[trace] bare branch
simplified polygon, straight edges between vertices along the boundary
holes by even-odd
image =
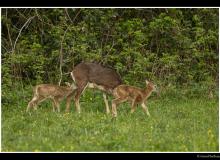
[[[69,28],[69,25],[68,27],[65,31],[61,41],[60,55],[60,65],[59,69],[60,71],[60,75],[59,86],[60,86],[62,79],[62,75],[63,75],[62,71],[63,59],[63,44],[64,38]]]
[[[8,33],[8,36],[10,43],[12,49],[13,45],[10,32],[8,22],[6,25]],[[7,18],[7,8],[6,10],[6,20]]]
[[[74,23],[76,19],[77,18],[81,11],[81,9],[79,9],[79,10],[75,16],[73,20]]]
[[[67,32],[69,30],[70,26],[68,26],[63,35],[60,45],[60,64],[59,71],[60,69],[60,74],[59,87],[60,85],[62,80],[63,74],[62,68],[63,64],[63,42]],[[81,10],[80,8],[79,10],[76,14],[72,21],[73,24],[80,13],[81,11]]]
[[[63,43],[65,36],[67,32],[71,26],[68,26],[64,33],[64,34],[61,41],[60,56],[60,67],[59,65],[60,75],[59,86],[60,86],[62,79],[62,75],[63,75],[62,71],[63,59]],[[79,10],[76,14],[73,20],[72,21],[73,24],[80,13],[81,11],[81,10],[80,8]]]
[[[68,75],[72,72],[66,72],[68,73],[63,73],[63,75]]]
[[[15,9],[19,14],[20,15],[25,19],[27,20],[27,17],[23,16],[25,15],[23,14],[17,9]]]
[[[43,22],[43,21],[40,15],[39,14],[37,9],[35,9],[35,12],[40,21]]]
[[[67,16],[71,22],[72,24],[73,22],[69,15],[68,10],[66,7],[65,10]]]
[[[17,41],[22,31],[25,26],[27,26],[27,25],[35,16],[31,17],[25,22],[25,23],[20,30],[18,35],[15,41],[12,51],[14,51],[16,46]],[[26,27],[26,28],[27,28],[28,27]]]
[[[35,8],[35,12],[39,20],[44,24],[51,26],[52,26],[54,25],[50,23],[45,21],[44,20],[40,15],[37,8],[36,10]]]

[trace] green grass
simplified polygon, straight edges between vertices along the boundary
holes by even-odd
[[[144,114],[140,105],[133,114],[130,114],[130,107],[128,103],[121,104],[118,108],[118,118],[112,119],[111,115],[106,115],[104,104],[101,94],[98,92],[87,91],[81,99],[81,108],[82,112],[80,115],[75,112],[75,108],[73,104],[72,105],[70,114],[64,114],[65,102],[62,103],[61,113],[56,113],[52,112],[52,107],[50,102],[45,102],[40,105],[37,111],[33,111],[29,114],[25,113],[26,106],[31,95],[27,98],[21,99],[12,105],[2,105],[2,151],[69,151],[73,152],[80,151],[135,151],[158,152],[156,151],[187,152],[218,151],[218,114],[218,98],[210,99],[202,97],[192,98],[165,96],[159,98],[152,96],[148,102],[148,106],[151,118]]]

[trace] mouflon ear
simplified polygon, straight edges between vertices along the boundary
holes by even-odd
[[[77,89],[76,83],[75,85],[73,82],[71,86],[73,90]]]
[[[146,80],[146,84],[149,84],[149,82],[150,81]]]
[[[66,86],[70,87],[74,90],[78,88],[77,87],[75,83],[72,83],[72,84],[68,82],[65,82]]]
[[[66,85],[70,87],[72,85],[68,82],[65,82]]]

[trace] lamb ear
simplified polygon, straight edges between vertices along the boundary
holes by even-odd
[[[150,81],[146,80],[146,84],[150,83],[148,82]]]
[[[77,89],[77,87],[75,83],[72,83],[71,86],[73,89]]]
[[[66,85],[70,87],[72,85],[68,82],[65,82]]]

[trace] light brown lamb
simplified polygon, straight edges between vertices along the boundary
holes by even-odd
[[[146,80],[146,88],[142,89],[137,87],[126,85],[120,85],[116,87],[113,91],[113,95],[115,99],[112,100],[112,113],[113,117],[117,117],[117,111],[116,107],[117,105],[126,101],[130,101],[131,103],[131,113],[133,113],[134,112],[137,105],[137,104],[141,104],[142,107],[145,113],[149,116],[150,116],[150,114],[146,105],[145,106],[145,102],[149,96],[150,96],[153,91],[157,92],[157,87],[153,83]]]
[[[61,86],[50,84],[44,84],[36,85],[33,89],[33,91],[34,95],[32,99],[28,104],[26,111],[28,112],[30,109],[31,108],[37,109],[37,105],[47,99],[51,99],[53,103],[53,110],[54,112],[56,108],[59,113],[60,111],[60,102],[66,97],[73,93],[76,89],[77,88],[75,84],[70,85],[70,84],[66,82],[67,86]]]

